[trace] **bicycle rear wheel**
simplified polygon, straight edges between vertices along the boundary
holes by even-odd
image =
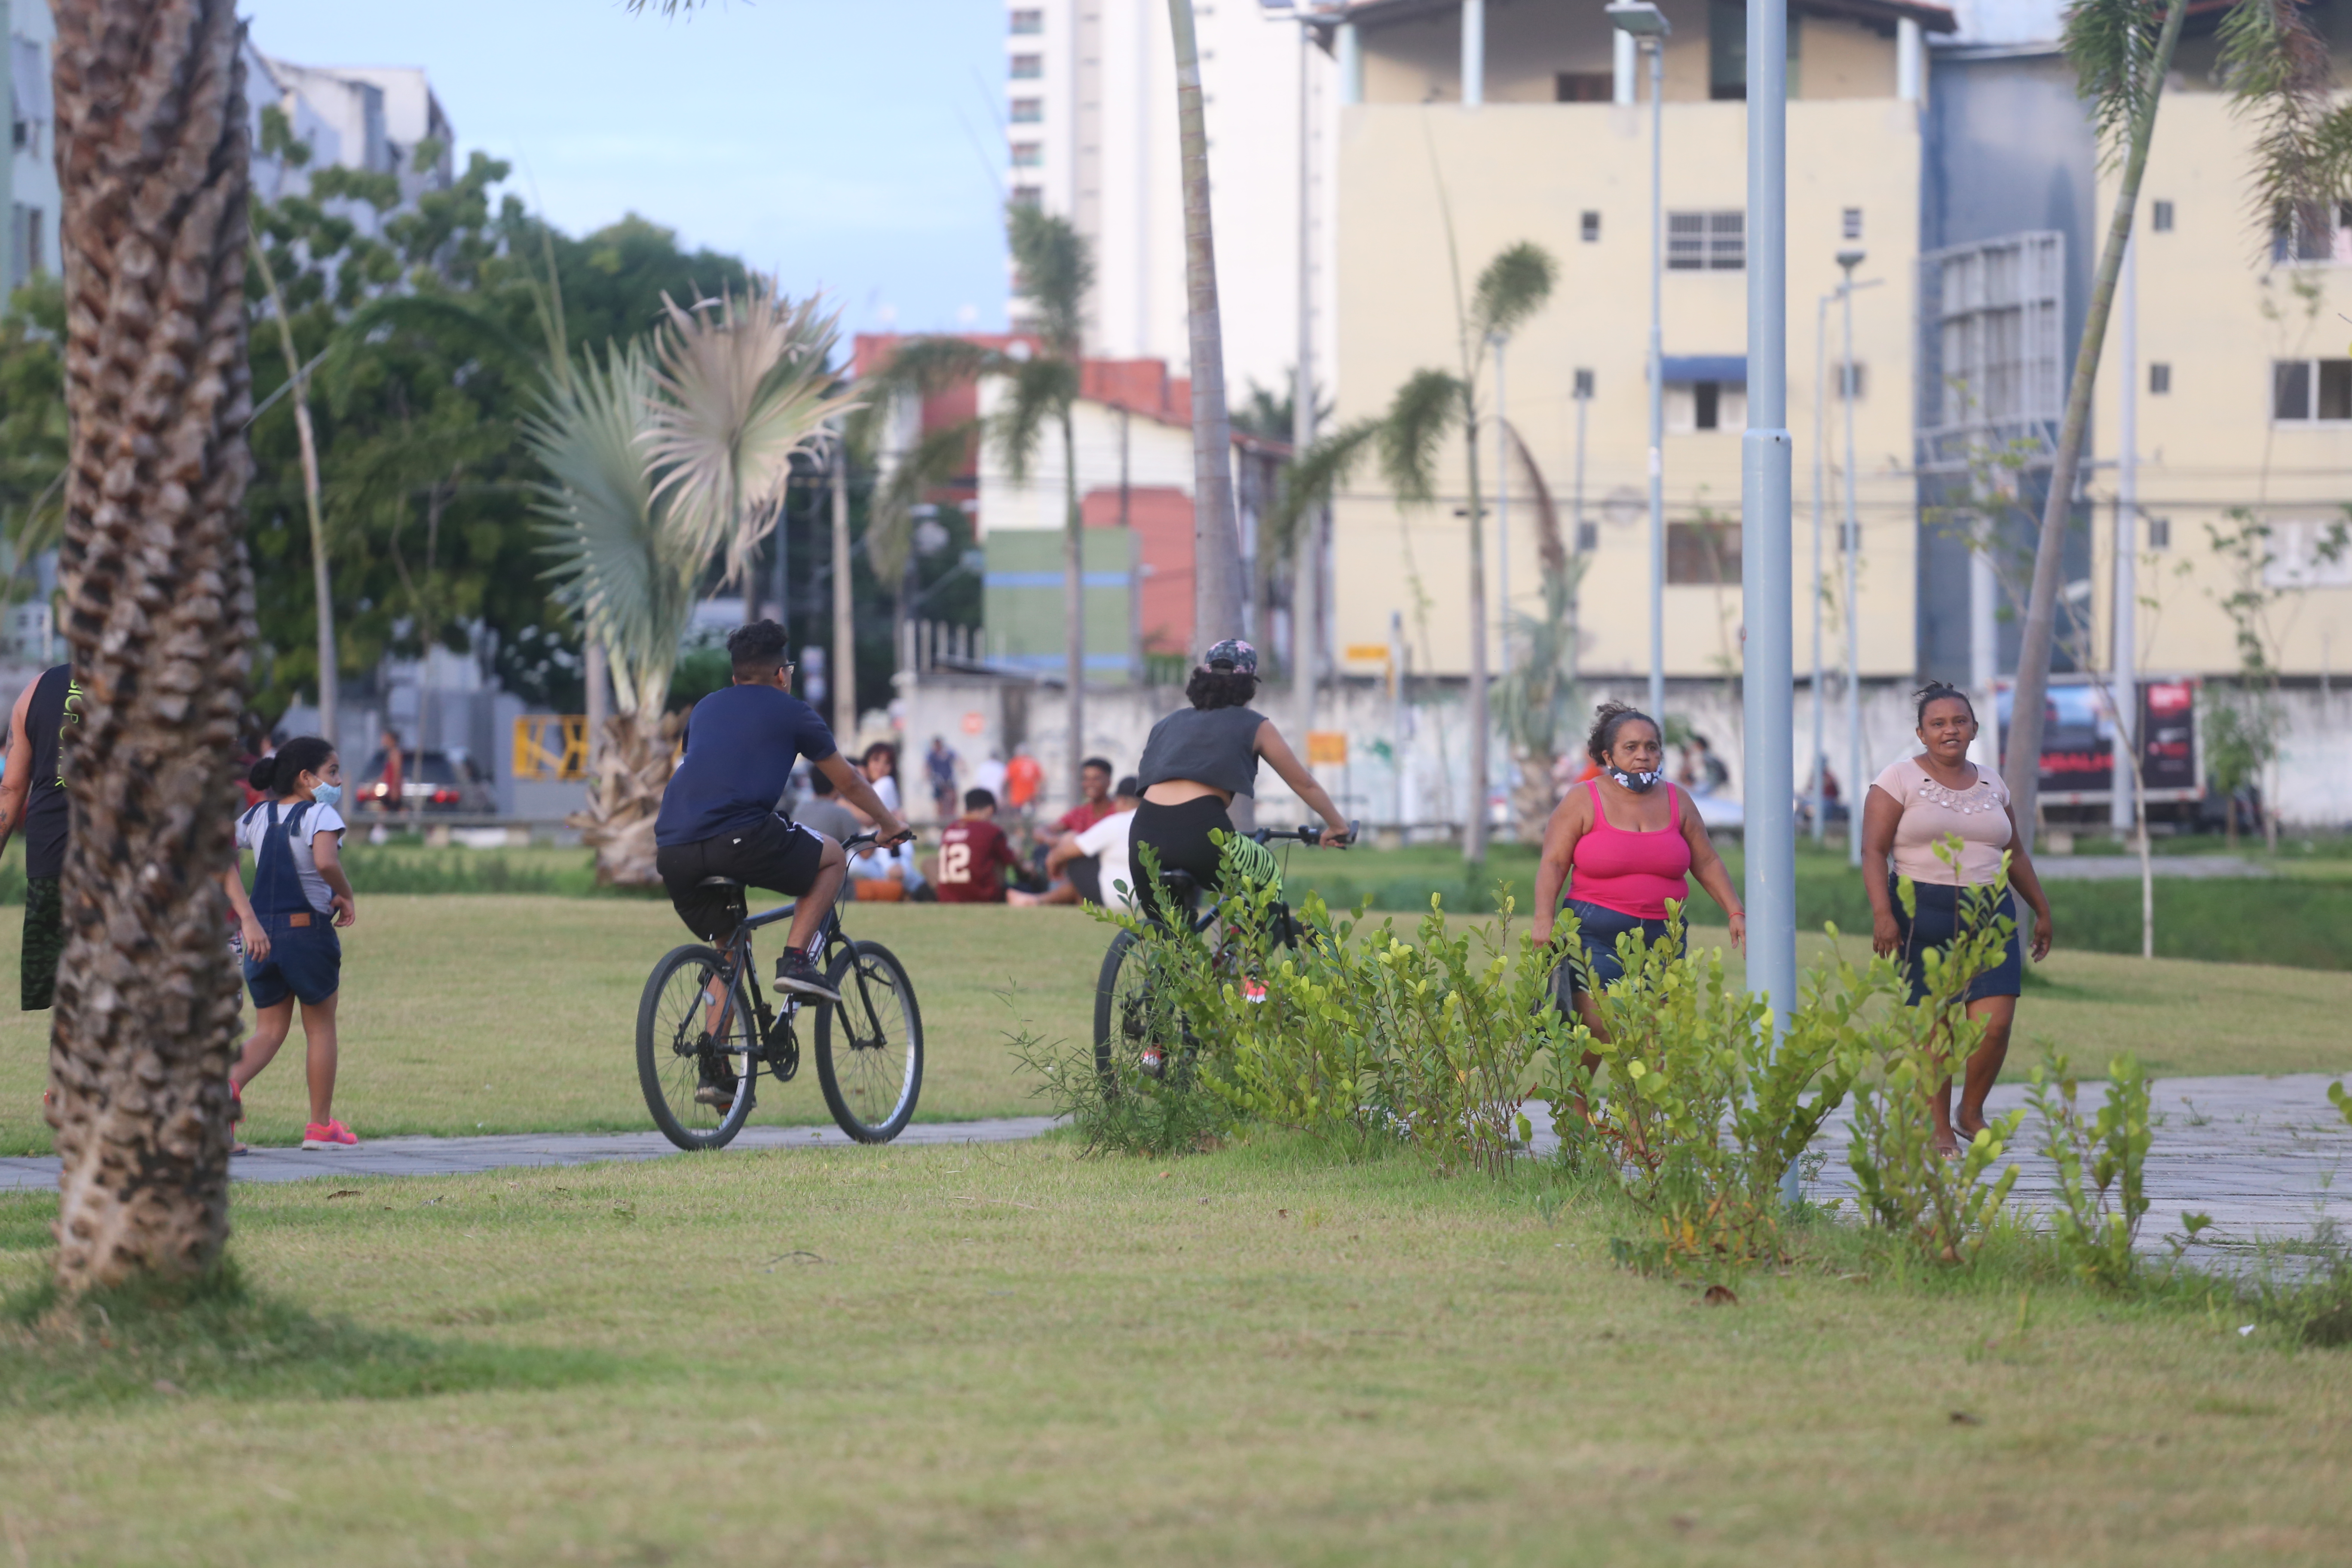
[[[1107,1092],[1116,1092],[1121,1079],[1144,1071],[1147,1053],[1156,1054],[1162,1071],[1168,1062],[1182,1060],[1183,1024],[1172,1003],[1153,982],[1150,950],[1133,931],[1122,931],[1112,942],[1101,966],[1096,1000],[1095,1043],[1097,1070]]]
[[[815,1058],[822,1092],[838,1126],[857,1142],[878,1143],[894,1140],[911,1120],[921,1089],[924,1035],[912,984],[900,962],[879,942],[852,942],[828,971],[828,980],[843,999],[818,1009]]]
[[[656,1125],[678,1148],[693,1152],[724,1147],[744,1125],[752,1106],[751,1080],[756,1062],[757,1031],[740,983],[734,985],[731,1004],[718,990],[724,967],[719,953],[706,945],[684,944],[656,963],[642,996],[637,1028],[637,1060],[642,1089]],[[697,1095],[706,1085],[729,1097],[724,1104],[708,1104]]]

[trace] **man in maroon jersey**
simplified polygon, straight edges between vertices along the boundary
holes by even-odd
[[[942,903],[1001,903],[1008,901],[1005,872],[1018,872],[1019,863],[1004,833],[993,822],[997,801],[990,791],[974,788],[964,793],[962,815],[942,831],[934,884]],[[1034,895],[1013,891],[1011,902],[1034,902]]]

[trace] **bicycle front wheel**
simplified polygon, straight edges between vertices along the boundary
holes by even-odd
[[[912,984],[900,962],[880,943],[862,940],[850,944],[828,971],[827,979],[842,998],[818,1010],[815,1058],[822,1092],[838,1126],[857,1142],[878,1143],[893,1140],[911,1121],[921,1088],[924,1035]]]
[[[746,1122],[752,1105],[751,1079],[756,1059],[756,1028],[740,985],[729,986],[721,956],[708,945],[689,944],[674,949],[655,965],[642,997],[637,1029],[637,1060],[642,1089],[656,1125],[678,1148],[692,1152],[725,1147]]]

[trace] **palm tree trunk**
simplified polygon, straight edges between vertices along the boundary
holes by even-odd
[[[1085,662],[1086,638],[1083,567],[1083,522],[1076,469],[1074,416],[1066,403],[1061,410],[1066,499],[1065,556],[1066,724],[1068,737],[1066,764],[1073,805],[1082,798],[1082,764],[1087,752],[1085,724]]]
[[[251,256],[260,270],[276,322],[277,333],[289,378],[297,383],[291,392],[304,482],[304,494],[311,543],[319,690],[320,734],[339,745],[339,665],[329,570],[321,515],[320,472],[313,424],[307,399],[307,384],[290,330],[283,298],[264,248],[256,238],[249,238]]]
[[[2134,123],[2113,215],[2095,279],[2046,498],[2019,658],[2011,722],[2003,768],[2020,829],[2030,839],[2035,831],[2045,700],[2054,635],[2064,540],[2099,363],[2147,158],[2157,109],[2185,17],[2186,5],[2169,5],[2148,72],[2146,103]]]
[[[87,695],[67,762],[74,825],[61,877],[66,931],[50,1053],[50,1111],[61,1165],[56,1281],[68,1294],[140,1276],[191,1276],[214,1262],[227,1232],[228,1072],[237,1031],[236,980],[226,963],[221,874],[236,866],[231,828],[236,796],[228,759],[244,696],[255,604],[239,529],[250,460],[242,431],[251,407],[245,295],[249,158],[239,25],[232,0],[58,0],[54,70],[67,317],[66,395],[72,431],[61,561],[69,658]]]
[[[1197,654],[1222,638],[1238,635],[1241,608],[1241,565],[1232,479],[1231,434],[1223,371],[1221,315],[1215,269],[1204,110],[1192,0],[1169,0],[1176,58],[1184,216],[1194,458],[1195,607],[1194,650]]]
[[[1469,806],[1463,844],[1465,863],[1475,866],[1483,862],[1486,854],[1489,764],[1489,679],[1485,608],[1482,500],[1479,466],[1479,419],[1475,399],[1465,382],[1464,423],[1467,474],[1469,629]]]
[[[854,572],[851,552],[847,479],[848,458],[845,437],[835,443],[831,479],[834,639],[833,698],[834,727],[838,742],[845,749],[854,745],[858,724],[854,614]]]

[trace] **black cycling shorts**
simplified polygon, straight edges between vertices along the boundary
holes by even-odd
[[[677,913],[688,929],[706,941],[717,941],[731,932],[736,923],[738,901],[747,889],[766,889],[797,899],[809,891],[819,875],[826,841],[812,830],[772,816],[746,828],[698,841],[657,848],[656,863]],[[728,877],[745,884],[745,889],[700,886],[709,877]]]

